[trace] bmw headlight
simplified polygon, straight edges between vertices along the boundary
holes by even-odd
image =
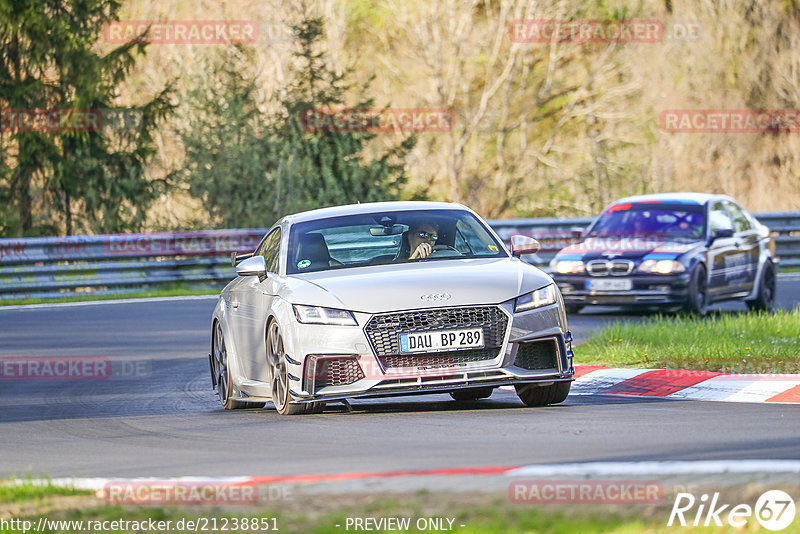
[[[293,308],[296,318],[300,323],[309,324],[339,325],[346,326],[357,326],[357,322],[351,312],[344,310],[294,304]]]
[[[521,312],[550,305],[555,304],[557,300],[557,290],[555,284],[551,284],[549,285],[537,290],[523,295],[517,298],[516,301],[515,312]]]
[[[685,272],[686,268],[680,262],[673,260],[651,260],[645,260],[638,268],[638,272],[657,274],[671,274]]]
[[[556,261],[552,270],[557,273],[562,274],[577,274],[585,272],[585,266],[583,261],[579,260],[559,260]]]

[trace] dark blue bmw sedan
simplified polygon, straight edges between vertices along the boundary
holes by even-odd
[[[587,305],[599,305],[678,308],[704,315],[709,304],[730,299],[744,300],[751,309],[771,310],[774,304],[777,266],[769,230],[729,196],[693,193],[666,193],[623,198],[610,205],[581,235],[580,242],[561,250],[551,262],[552,276],[560,288],[568,311],[574,313]]]

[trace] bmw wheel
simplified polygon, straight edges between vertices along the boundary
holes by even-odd
[[[767,261],[764,267],[758,286],[757,299],[746,302],[750,310],[763,311],[772,311],[775,302],[776,286],[776,279],[774,266],[771,261]]]
[[[531,407],[562,403],[567,397],[571,387],[571,382],[567,381],[555,382],[548,386],[541,386],[534,384],[528,384],[514,385],[518,396],[523,403]]]
[[[295,415],[308,412],[307,407],[302,404],[291,404],[288,367],[284,345],[277,322],[274,320],[269,323],[266,342],[267,350],[267,359],[273,402],[278,413],[282,415]]]
[[[707,286],[706,269],[703,264],[698,264],[692,271],[690,279],[688,299],[685,306],[686,310],[700,316],[705,316],[707,313]]]

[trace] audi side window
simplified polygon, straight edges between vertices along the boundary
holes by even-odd
[[[727,206],[733,220],[734,228],[737,233],[746,232],[753,229],[753,226],[750,220],[744,212],[742,208],[735,203],[729,202]]]
[[[709,223],[711,231],[713,232],[724,229],[734,229],[730,218],[722,203],[716,203],[712,205],[709,215]]]
[[[281,232],[279,227],[274,230],[268,235],[257,254],[264,257],[268,273],[269,272],[277,272],[281,237]]]

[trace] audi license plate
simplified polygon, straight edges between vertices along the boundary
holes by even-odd
[[[441,331],[400,334],[400,340],[401,352],[430,352],[451,350],[455,349],[478,348],[484,348],[483,332],[483,328],[474,328],[472,329],[465,329]]]
[[[632,289],[632,281],[629,279],[594,279],[586,281],[586,290],[612,291],[626,291]]]

